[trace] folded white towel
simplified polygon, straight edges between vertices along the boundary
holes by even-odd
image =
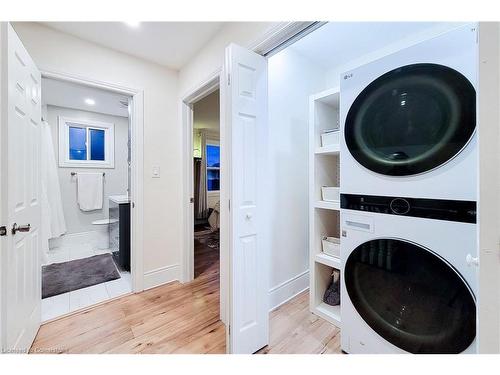
[[[89,211],[101,209],[103,208],[103,173],[82,173],[78,172],[77,177],[77,188],[78,202],[79,206],[82,211]]]

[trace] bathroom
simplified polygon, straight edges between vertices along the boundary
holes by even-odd
[[[42,131],[42,170],[43,222],[48,224],[42,227],[42,321],[46,321],[131,292],[130,257],[130,183],[131,169],[129,96],[52,78],[42,78],[42,117],[44,124]]]

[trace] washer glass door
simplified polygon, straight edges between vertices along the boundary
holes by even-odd
[[[476,96],[474,87],[465,76],[451,68],[436,64],[412,64],[395,69],[381,76],[367,86],[357,97],[350,108],[346,118],[344,132],[346,144],[353,157],[363,166],[377,173],[394,176],[401,176],[417,174],[431,170],[448,161],[460,152],[472,137],[476,124]]]
[[[345,284],[349,297],[358,313],[373,330],[390,343],[410,353],[460,353],[469,347],[476,335],[476,305],[475,300],[465,282],[449,264],[427,249],[405,241],[392,239],[380,239],[367,242],[356,248],[347,259],[344,271]]]

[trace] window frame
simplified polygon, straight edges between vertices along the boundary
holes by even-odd
[[[114,131],[114,123],[110,123],[98,121],[73,118],[62,116],[58,116],[58,130],[59,136],[58,141],[59,155],[58,155],[60,167],[96,168],[114,168],[114,148],[115,144]],[[86,144],[87,160],[71,160],[69,153],[69,127],[77,127],[86,129]],[[90,133],[90,129],[100,130],[104,130],[104,160],[90,160],[91,150]]]
[[[207,188],[206,189],[207,195],[216,195],[220,194],[220,182],[219,185],[219,190],[208,190],[208,171],[211,170],[218,170],[219,172],[219,182],[220,180],[220,141],[213,139],[207,139],[205,143],[205,153],[206,157],[205,166],[205,172],[207,184]],[[215,146],[219,147],[219,167],[208,167],[208,161],[207,146]]]

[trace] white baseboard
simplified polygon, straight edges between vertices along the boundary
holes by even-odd
[[[180,280],[180,266],[181,265],[177,264],[167,266],[158,268],[144,273],[144,290],[153,288],[173,281]]]
[[[285,303],[300,293],[308,289],[309,287],[309,270],[307,270],[274,287],[269,290],[269,311],[273,310]]]
[[[109,248],[109,237],[108,230],[107,226],[103,226],[97,230],[85,232],[65,234],[57,238],[49,239],[49,248],[52,250],[56,250],[56,248],[68,246],[72,246],[84,244],[91,244],[94,248],[99,249],[105,249]]]

